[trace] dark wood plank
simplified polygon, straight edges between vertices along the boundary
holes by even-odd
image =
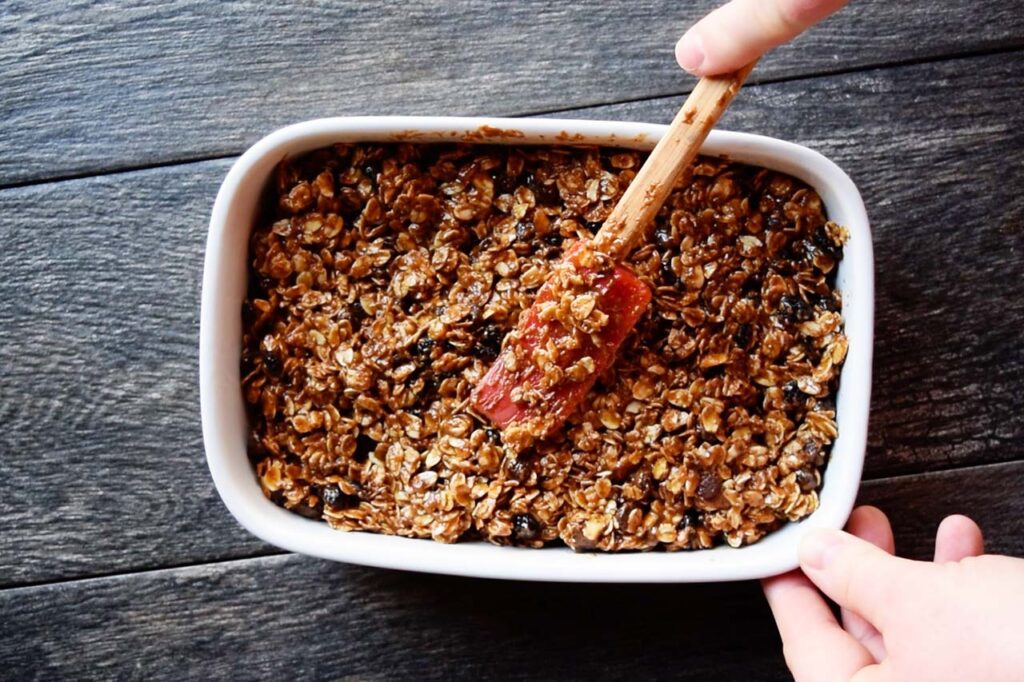
[[[0,366],[0,468],[9,483],[0,500],[0,584],[9,585],[230,558],[269,550],[239,529],[217,501],[203,460],[198,413],[196,347],[202,252],[208,209],[229,162],[217,161],[0,191]],[[728,125],[805,142],[834,156],[862,186],[876,229],[878,264],[878,314],[875,406],[867,475],[874,476],[1021,458],[1024,439],[1024,358],[1017,339],[1024,310],[1024,267],[1015,249],[1024,220],[1023,169],[1012,161],[1024,152],[1018,120],[1024,86],[1013,76],[1019,55],[1003,55],[751,88],[740,97]],[[587,111],[587,116],[666,121],[676,102],[666,100]],[[942,108],[955,97],[962,103],[954,112]],[[928,88],[907,89],[911,82],[928,83]]]
[[[179,679],[357,679],[361,680],[598,679],[653,679],[676,680],[741,679],[756,668],[760,680],[788,680],[769,615],[756,583],[718,586],[637,586],[559,585],[485,581],[365,569],[291,555],[137,575],[0,592],[0,665],[16,679],[112,678]]]
[[[7,2],[0,18],[0,174],[0,185],[235,153],[275,127],[303,119],[342,114],[521,114],[663,95],[688,89],[694,82],[677,69],[671,52],[678,35],[719,0],[682,3],[665,0],[609,4],[595,0],[568,3],[530,2],[364,3],[352,0],[325,4],[176,1],[163,3],[48,2]],[[824,25],[764,59],[753,79],[775,79],[1024,45],[1024,16],[1015,0],[907,1],[859,0]]]
[[[12,484],[0,498],[0,582],[45,579],[138,567],[153,567],[249,555],[268,549],[239,528],[220,503],[205,467],[198,414],[197,364],[199,301],[204,219],[228,162],[209,162],[202,165],[111,176],[0,193],[0,211],[15,211],[0,219],[0,269],[4,274],[0,289],[0,415],[0,470]]]
[[[355,679],[739,679],[788,680],[770,615],[755,583],[698,586],[558,585],[475,580],[367,569],[289,555],[115,577],[0,591],[0,666],[15,679],[101,677],[164,679],[220,678]],[[901,555],[929,557],[935,525],[951,509],[973,512],[988,533],[992,550],[1024,554],[1024,526],[1017,483],[1024,474],[1024,462],[872,482],[866,485],[862,498],[882,505],[895,520]]]
[[[985,552],[1024,557],[1024,461],[881,479],[865,482],[857,503],[874,505],[886,512],[892,523],[899,555],[917,559],[930,559],[934,550],[934,536],[940,521],[950,514],[964,514],[978,522],[985,536]]]
[[[872,416],[867,472],[872,477],[982,461],[1004,461],[1024,457],[1024,349],[1019,340],[1024,321],[1024,262],[1018,249],[1024,230],[1024,167],[1019,160],[1024,151],[1024,115],[1018,103],[1024,96],[1018,53],[772,85],[745,90],[724,115],[721,128],[757,132],[803,143],[829,156],[848,172],[861,190],[872,222],[876,260],[876,330]],[[676,97],[573,112],[580,117],[669,121],[679,105]]]

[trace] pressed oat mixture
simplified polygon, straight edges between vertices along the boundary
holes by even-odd
[[[272,500],[304,516],[322,518],[335,527],[454,541],[469,538],[536,547],[560,540],[576,550],[688,549],[752,543],[788,520],[800,519],[816,509],[821,476],[836,431],[833,396],[847,347],[833,275],[846,231],[826,219],[820,199],[809,187],[781,173],[700,157],[659,212],[650,242],[635,251],[626,264],[654,291],[649,308],[567,425],[520,451],[470,408],[470,394],[566,249],[596,232],[645,158],[642,153],[613,149],[395,144],[334,146],[281,164],[251,239],[250,289],[244,307],[243,391],[250,410],[250,451],[262,488]],[[583,297],[569,313],[590,320],[589,301]]]

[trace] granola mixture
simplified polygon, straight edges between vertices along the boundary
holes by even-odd
[[[700,157],[659,212],[650,242],[635,251],[626,264],[654,292],[650,306],[565,427],[519,451],[470,408],[470,394],[565,251],[596,232],[644,160],[644,153],[616,149],[397,144],[393,145],[337,145],[281,164],[251,238],[250,289],[244,305],[243,392],[250,411],[250,452],[263,492],[280,505],[343,530],[360,530],[452,541],[471,538],[536,547],[560,541],[577,550],[691,549],[752,543],[787,521],[800,519],[815,510],[823,468],[837,432],[833,396],[847,349],[833,274],[847,234],[827,219],[817,193],[783,173]],[[590,320],[589,301],[582,295],[568,314]]]

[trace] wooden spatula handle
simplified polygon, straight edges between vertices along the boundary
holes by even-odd
[[[684,168],[692,161],[709,132],[736,94],[754,66],[756,61],[733,73],[722,76],[701,78],[679,112],[593,240],[596,247],[617,261],[624,259],[643,239],[647,228],[667,197]]]

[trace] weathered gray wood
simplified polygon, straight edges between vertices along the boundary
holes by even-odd
[[[269,550],[235,526],[216,497],[203,459],[198,414],[196,347],[202,251],[208,210],[229,162],[217,161],[0,191],[0,424],[0,471],[7,483],[0,505],[0,586],[245,556]],[[873,476],[1020,458],[1024,441],[1024,359],[1018,337],[1024,313],[1024,274],[1018,248],[1024,203],[1016,189],[1024,184],[1019,101],[1024,97],[1024,84],[1014,75],[1019,55],[1001,55],[752,88],[742,93],[727,125],[805,142],[835,157],[861,185],[876,227],[878,267],[878,320],[874,418],[867,474]],[[677,104],[673,99],[586,111],[589,116],[664,121]],[[962,103],[955,111],[944,108],[955,97]]]
[[[950,514],[965,514],[978,522],[985,536],[986,552],[1024,557],[1024,516],[1021,512],[1024,475],[1024,461],[881,479],[865,482],[857,503],[875,505],[887,513],[894,529],[898,555],[919,559],[930,559],[934,550],[934,535],[941,520]]]
[[[462,579],[359,568],[289,555],[43,586],[0,591],[0,668],[13,679],[118,678],[175,679],[470,679],[742,679],[787,680],[771,618],[755,583],[697,586],[554,585]],[[882,505],[895,520],[901,555],[930,557],[935,525],[950,510],[972,511],[988,532],[991,550],[1024,555],[1024,528],[1018,497],[1024,462],[870,482],[861,497]]]
[[[743,673],[758,669],[758,679],[787,680],[769,614],[755,583],[732,586],[570,586],[475,580],[365,569],[291,555],[0,592],[0,665],[15,679],[115,678],[164,679],[357,679],[361,680],[598,679],[744,679]]]
[[[204,219],[228,162],[209,162],[202,165],[116,175],[0,193],[0,273],[0,424],[0,471],[9,483],[0,497],[0,584],[137,567],[154,567],[241,556],[268,550],[238,527],[224,509],[210,483],[204,461],[198,414],[197,365],[199,298]]]
[[[1019,250],[1024,227],[1024,164],[1024,114],[1018,104],[1024,96],[1019,53],[961,60],[951,63],[887,69],[746,89],[724,115],[721,128],[763,133],[806,144],[830,157],[850,174],[863,195],[872,224],[876,258],[876,317],[873,404],[867,470],[877,476],[980,461],[1002,461],[1024,457],[1024,347],[1019,341],[1024,322],[1024,261]],[[668,121],[678,107],[677,97],[575,111],[579,117]]]
[[[521,114],[663,95],[688,89],[694,82],[675,67],[672,51],[678,35],[719,0],[606,3],[595,0],[567,3],[537,0],[496,3],[473,0],[403,3],[206,2],[185,0],[164,3],[26,2],[5,2],[0,26],[0,185],[235,153],[275,127],[307,118],[345,114]],[[753,79],[775,79],[1024,45],[1024,16],[1015,0],[906,1],[858,0],[836,17],[768,57],[758,67]]]

